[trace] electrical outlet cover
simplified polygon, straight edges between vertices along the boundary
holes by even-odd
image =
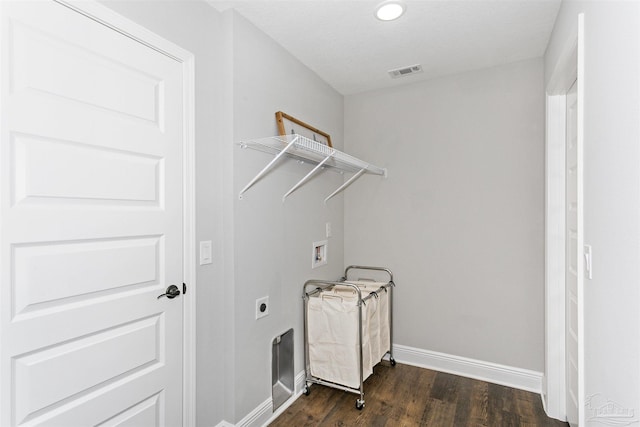
[[[269,301],[269,297],[267,296],[263,297],[256,300],[256,320],[266,316],[269,314],[269,310],[270,306]]]

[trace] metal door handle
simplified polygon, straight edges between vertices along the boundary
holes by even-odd
[[[172,299],[180,295],[181,292],[180,292],[179,288],[175,285],[170,285],[166,290],[164,294],[162,294],[157,297],[159,299],[162,297],[166,296],[167,298]]]

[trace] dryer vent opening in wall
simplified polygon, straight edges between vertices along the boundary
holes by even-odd
[[[398,78],[406,76],[413,74],[422,72],[423,70],[422,66],[418,64],[410,66],[400,68],[388,71],[389,75],[393,78]]]
[[[274,338],[272,342],[272,400],[274,412],[292,396],[295,390],[294,376],[294,354],[293,327],[283,334]]]

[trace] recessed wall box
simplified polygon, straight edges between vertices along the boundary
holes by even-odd
[[[324,241],[313,242],[312,261],[312,268],[314,268],[327,264],[328,260],[328,244],[327,240],[322,240]]]

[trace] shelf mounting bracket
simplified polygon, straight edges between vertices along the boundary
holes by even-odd
[[[324,200],[325,203],[333,197],[343,191],[359,178],[360,176],[366,172],[366,169],[362,169],[355,174],[347,181],[326,198]]]
[[[333,157],[335,150],[331,150],[333,151],[319,163],[318,163],[314,169],[313,169],[291,188],[287,193],[283,195],[282,199],[283,203],[287,197],[296,190],[308,181],[329,159]]]
[[[284,149],[277,154],[249,183],[240,191],[239,195],[239,199],[242,199],[244,193],[250,188],[259,180],[265,175],[267,174],[269,170],[273,168],[277,161],[287,153],[294,145],[298,139],[297,134],[287,145]]]

